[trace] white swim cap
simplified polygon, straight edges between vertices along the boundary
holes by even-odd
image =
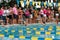
[[[56,14],[56,16],[59,16],[59,14]]]

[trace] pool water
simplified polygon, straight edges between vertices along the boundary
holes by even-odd
[[[51,24],[42,25],[40,24],[32,24],[28,26],[22,25],[11,25],[8,27],[4,27],[0,26],[0,40],[60,40],[60,23],[59,25]]]

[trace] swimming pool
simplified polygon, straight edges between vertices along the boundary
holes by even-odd
[[[53,24],[47,24],[43,25],[39,24],[31,24],[27,26],[23,25],[11,25],[8,27],[4,27],[0,26],[0,40],[60,40],[60,24],[57,25],[52,23]]]

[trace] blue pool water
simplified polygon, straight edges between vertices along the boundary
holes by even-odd
[[[60,40],[60,24],[56,25],[52,23],[53,24],[40,25],[42,24],[32,24],[27,26],[23,25],[12,25],[5,27],[0,26],[0,40]]]

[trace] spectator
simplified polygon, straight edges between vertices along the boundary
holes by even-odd
[[[14,14],[13,15],[14,19],[13,20],[13,24],[16,24],[17,22],[18,16],[17,5],[15,4],[13,8],[13,12]]]
[[[59,21],[59,18],[58,20],[59,15],[60,14],[56,13],[56,21],[57,25]]]
[[[2,20],[3,11],[0,7],[0,24]]]
[[[9,12],[9,11],[7,7],[5,7],[3,17],[4,24],[8,23],[6,24],[8,24],[9,18],[8,20]]]
[[[9,11],[9,23],[12,24],[13,23],[12,19],[13,21],[13,8],[11,6],[9,9],[10,13]]]
[[[30,13],[28,7],[25,12],[26,23],[28,24],[29,22]]]
[[[21,8],[19,6],[18,13],[18,23],[22,24],[23,22],[23,12]]]

